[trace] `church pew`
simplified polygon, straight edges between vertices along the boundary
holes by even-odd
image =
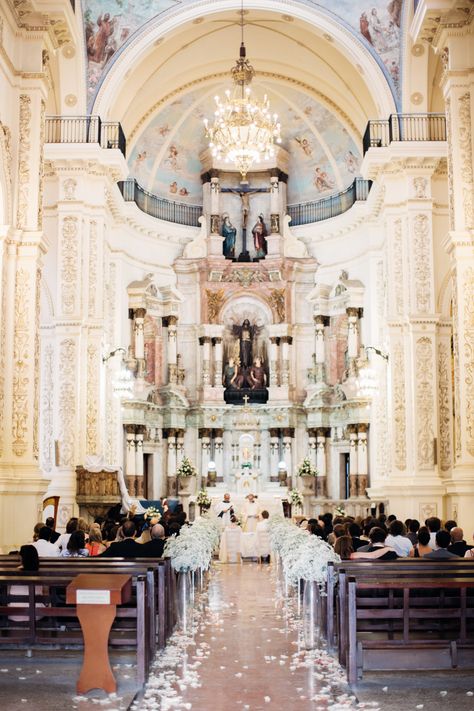
[[[423,670],[428,669],[473,668],[474,661],[474,576],[461,574],[453,578],[437,577],[419,572],[415,575],[390,580],[383,576],[350,576],[347,582],[347,614],[348,636],[347,671],[349,684],[355,684],[365,670]],[[367,628],[358,624],[365,620],[385,623],[386,633],[393,628],[393,622],[397,623],[398,637],[388,634],[383,638],[378,634],[367,634]],[[422,620],[434,622],[423,627],[411,623]],[[392,605],[394,593],[398,593],[400,604]],[[377,624],[377,631],[385,626]]]
[[[339,641],[339,656],[342,663],[343,659],[341,653],[341,634],[337,634],[336,611],[338,600],[338,592],[344,597],[346,593],[344,584],[338,588],[338,580],[344,580],[345,573],[361,573],[365,571],[369,572],[375,569],[379,574],[383,571],[395,577],[399,574],[404,574],[408,571],[415,571],[421,568],[424,573],[440,571],[445,575],[452,569],[452,574],[456,574],[462,570],[469,572],[474,570],[474,566],[471,560],[461,558],[442,562],[411,558],[404,558],[391,561],[372,561],[359,559],[346,561],[336,564],[332,563],[328,564],[326,587],[324,593],[325,607],[324,614],[321,618],[322,622],[322,633],[326,638],[329,649],[333,650]],[[343,639],[346,630],[342,630]]]
[[[4,590],[0,613],[4,626],[0,627],[0,648],[15,645],[24,645],[30,647],[82,645],[82,633],[79,625],[75,606],[65,604],[57,605],[49,605],[51,596],[36,593],[36,588],[65,588],[76,576],[78,572],[45,572],[30,574],[17,570],[0,573],[0,588]],[[137,667],[137,679],[140,684],[145,683],[153,657],[150,646],[150,630],[152,621],[150,615],[149,595],[146,576],[140,574],[133,577],[134,596],[130,604],[117,607],[117,613],[109,638],[109,644],[113,647],[129,646],[136,649]],[[28,595],[12,594],[9,589],[13,584],[28,587]],[[10,602],[24,602],[26,607],[11,607]],[[15,621],[10,618],[20,616],[27,616],[27,621]],[[47,607],[37,607],[36,603],[45,603]],[[125,620],[126,628],[120,623]]]

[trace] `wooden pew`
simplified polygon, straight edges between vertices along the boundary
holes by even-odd
[[[474,666],[474,574],[449,577],[441,575],[435,576],[420,571],[410,576],[400,576],[394,579],[376,575],[372,577],[368,574],[349,577],[347,584],[348,591],[347,600],[348,636],[347,672],[349,683],[355,684],[364,670],[406,670],[443,669]],[[377,630],[393,631],[382,639],[378,634],[365,635],[359,630],[359,620],[382,621],[383,625],[376,625]],[[430,627],[412,623],[431,619]],[[390,604],[398,591],[397,604]],[[419,595],[410,595],[414,591]]]

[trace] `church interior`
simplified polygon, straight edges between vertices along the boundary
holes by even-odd
[[[169,500],[195,522],[205,505],[213,510],[228,492],[239,515],[252,493],[269,514],[313,518],[337,511],[355,519],[386,512],[402,520],[454,520],[470,542],[474,524],[474,6],[473,0],[244,0],[2,0],[0,10],[0,553],[7,554],[31,540],[33,525],[51,515],[60,534],[74,516],[91,522],[114,508],[142,513]],[[240,708],[284,708],[262,698]],[[307,700],[295,701],[293,708],[320,708]],[[143,703],[129,708],[169,708]]]

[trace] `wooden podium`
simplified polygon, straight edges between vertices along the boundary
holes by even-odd
[[[117,685],[110,665],[108,651],[108,640],[110,632],[116,613],[116,605],[126,603],[130,600],[132,591],[131,576],[123,574],[79,574],[67,587],[66,603],[71,604],[76,604],[77,614],[82,628],[84,643],[84,658],[81,672],[76,687],[78,693],[86,693],[93,689],[102,689],[109,693],[116,691]]]

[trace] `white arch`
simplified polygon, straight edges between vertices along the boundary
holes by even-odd
[[[384,118],[396,110],[396,104],[384,72],[376,59],[355,35],[321,8],[307,5],[295,0],[290,4],[285,0],[246,0],[246,9],[253,9],[278,13],[290,13],[296,18],[333,36],[334,44],[349,63],[361,65],[365,82],[379,110],[379,117]],[[125,76],[130,66],[139,63],[158,39],[182,25],[204,15],[216,14],[228,10],[235,10],[235,0],[213,0],[180,7],[168,12],[165,18],[160,15],[149,22],[124,48],[112,63],[104,78],[94,102],[91,112],[112,119],[117,118],[109,115],[110,107],[126,82]]]

